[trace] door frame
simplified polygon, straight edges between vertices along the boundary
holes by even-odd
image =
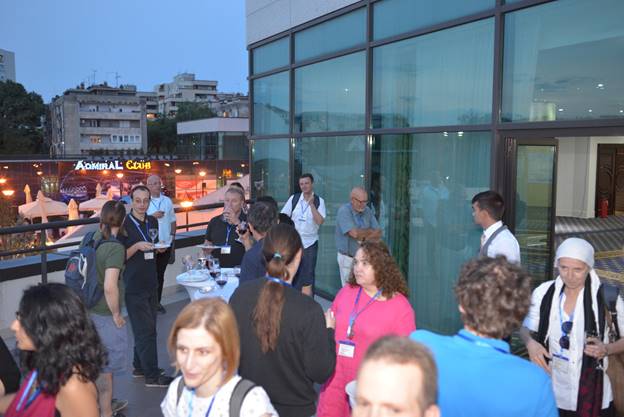
[[[558,139],[548,135],[539,138],[534,135],[530,137],[517,136],[510,134],[503,135],[505,153],[503,193],[503,197],[505,202],[505,210],[503,218],[505,223],[515,235],[516,229],[516,216],[517,166],[518,146],[555,146],[554,154],[552,178],[551,195],[552,201],[550,214],[549,235],[549,260],[546,266],[548,276],[552,276],[553,268],[553,259],[555,239],[556,206],[557,182],[558,153],[559,153]]]

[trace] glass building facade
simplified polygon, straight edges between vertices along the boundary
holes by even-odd
[[[331,297],[340,287],[334,236],[337,207],[348,202],[350,189],[358,184],[369,190],[370,203],[383,229],[383,237],[407,277],[418,326],[448,333],[456,331],[460,323],[453,290],[461,265],[478,253],[481,230],[472,222],[471,199],[475,193],[491,188],[499,190],[514,206],[532,199],[532,181],[523,181],[532,164],[543,163],[541,182],[554,180],[547,175],[557,149],[515,148],[515,138],[553,138],[553,132],[566,133],[624,129],[624,24],[624,2],[617,0],[521,0],[445,0],[435,1],[389,0],[362,0],[332,13],[249,45],[250,64],[252,184],[253,195],[272,195],[282,204],[296,190],[298,176],[306,171],[315,175],[315,191],[327,201],[327,218],[321,228],[316,290]],[[510,207],[504,220],[513,228],[535,223],[528,203],[522,213]],[[551,261],[523,249],[522,255],[529,271],[548,271],[541,263]],[[536,273],[536,283],[547,277]]]

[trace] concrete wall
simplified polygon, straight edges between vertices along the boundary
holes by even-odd
[[[2,57],[0,60],[0,64],[2,67],[0,70],[0,81],[11,80],[16,82],[15,56],[14,52],[8,51],[9,50],[0,49],[0,56]]]
[[[358,2],[353,0],[246,0],[246,17],[247,43],[248,45],[266,38],[349,5]]]
[[[556,211],[557,216],[568,216],[590,218],[595,216],[595,198],[596,186],[597,152],[598,144],[624,144],[624,137],[575,137],[573,138],[559,138],[559,153],[558,157]]]
[[[40,275],[30,277],[11,281],[0,282],[0,337],[10,337],[12,333],[9,328],[11,323],[15,317],[15,313],[18,309],[19,303],[24,289],[32,285],[37,285],[40,281]],[[182,286],[177,284],[175,278],[182,270],[182,260],[185,255],[191,255],[195,257],[200,249],[192,246],[176,250],[176,262],[168,266],[166,271],[163,295],[163,299],[172,294],[180,291],[186,293]],[[48,282],[64,282],[64,271],[57,271],[52,273],[48,273]]]

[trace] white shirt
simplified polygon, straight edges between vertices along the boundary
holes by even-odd
[[[305,200],[302,193],[296,205],[291,213],[293,195],[292,194],[280,212],[289,216],[295,224],[295,228],[299,232],[304,248],[307,248],[314,244],[319,238],[318,230],[320,226],[314,222],[311,206]],[[319,196],[319,206],[317,210],[324,220],[326,217],[326,209],[324,199]]]
[[[573,325],[570,335],[570,350],[562,350],[559,344],[559,340],[562,336],[561,323],[571,319],[562,309],[566,299],[565,293],[560,297],[563,281],[559,276],[555,281],[555,290],[553,296],[553,303],[551,307],[549,331],[547,337],[550,354],[562,354],[570,360],[557,362],[564,366],[559,370],[555,369],[552,361],[553,370],[552,375],[553,386],[557,407],[566,410],[576,410],[583,351],[585,342],[584,307],[583,309],[584,290],[581,290],[576,301],[573,317]],[[539,327],[540,313],[540,307],[543,298],[554,281],[550,280],[540,285],[533,291],[529,313],[522,324],[531,331],[537,332]],[[620,334],[624,334],[624,302],[621,297],[617,298],[616,309]],[[605,372],[602,408],[606,408],[612,400],[612,391],[609,379]],[[594,314],[597,320],[597,294],[600,283],[599,279],[593,270],[591,272]],[[605,370],[608,366],[608,357],[603,360]],[[608,344],[608,334],[606,330],[604,342]],[[563,313],[560,320],[560,311]]]
[[[510,263],[520,265],[521,260],[519,244],[513,234],[508,230],[504,230],[496,236],[490,244],[487,251],[487,257],[494,258],[499,255],[505,256]],[[483,231],[484,238],[483,242],[486,242],[493,233],[501,227],[503,227],[502,221],[498,221]]]
[[[171,230],[171,223],[176,221],[176,217],[172,201],[168,197],[161,193],[159,197],[151,197],[149,205],[148,204],[147,214],[150,215],[158,211],[164,211],[164,216],[158,219],[159,235],[159,242],[168,242],[171,238],[172,231]]]
[[[165,397],[161,404],[161,409],[164,417],[204,417],[214,396],[203,398],[193,394],[191,390],[185,387],[182,392],[178,401],[177,395],[178,385],[182,377],[178,377],[170,384]],[[278,414],[273,407],[268,396],[262,387],[256,386],[248,392],[243,401],[240,413],[240,417],[260,417],[266,414],[278,417]],[[210,414],[213,417],[229,417],[229,410],[230,400],[233,390],[242,377],[234,376],[224,385],[217,392]],[[191,400],[192,402],[192,414],[188,414],[191,410]]]

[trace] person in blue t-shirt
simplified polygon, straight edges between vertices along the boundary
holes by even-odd
[[[546,372],[529,361],[511,354],[509,345],[503,339],[519,328],[530,307],[531,277],[523,270],[500,256],[495,258],[482,258],[470,261],[463,266],[455,290],[464,327],[455,336],[442,336],[423,330],[413,331],[411,338],[427,346],[432,352],[438,368],[439,378],[439,405],[443,417],[479,416],[484,417],[525,417],[538,416],[543,417],[558,416],[550,378]]]

